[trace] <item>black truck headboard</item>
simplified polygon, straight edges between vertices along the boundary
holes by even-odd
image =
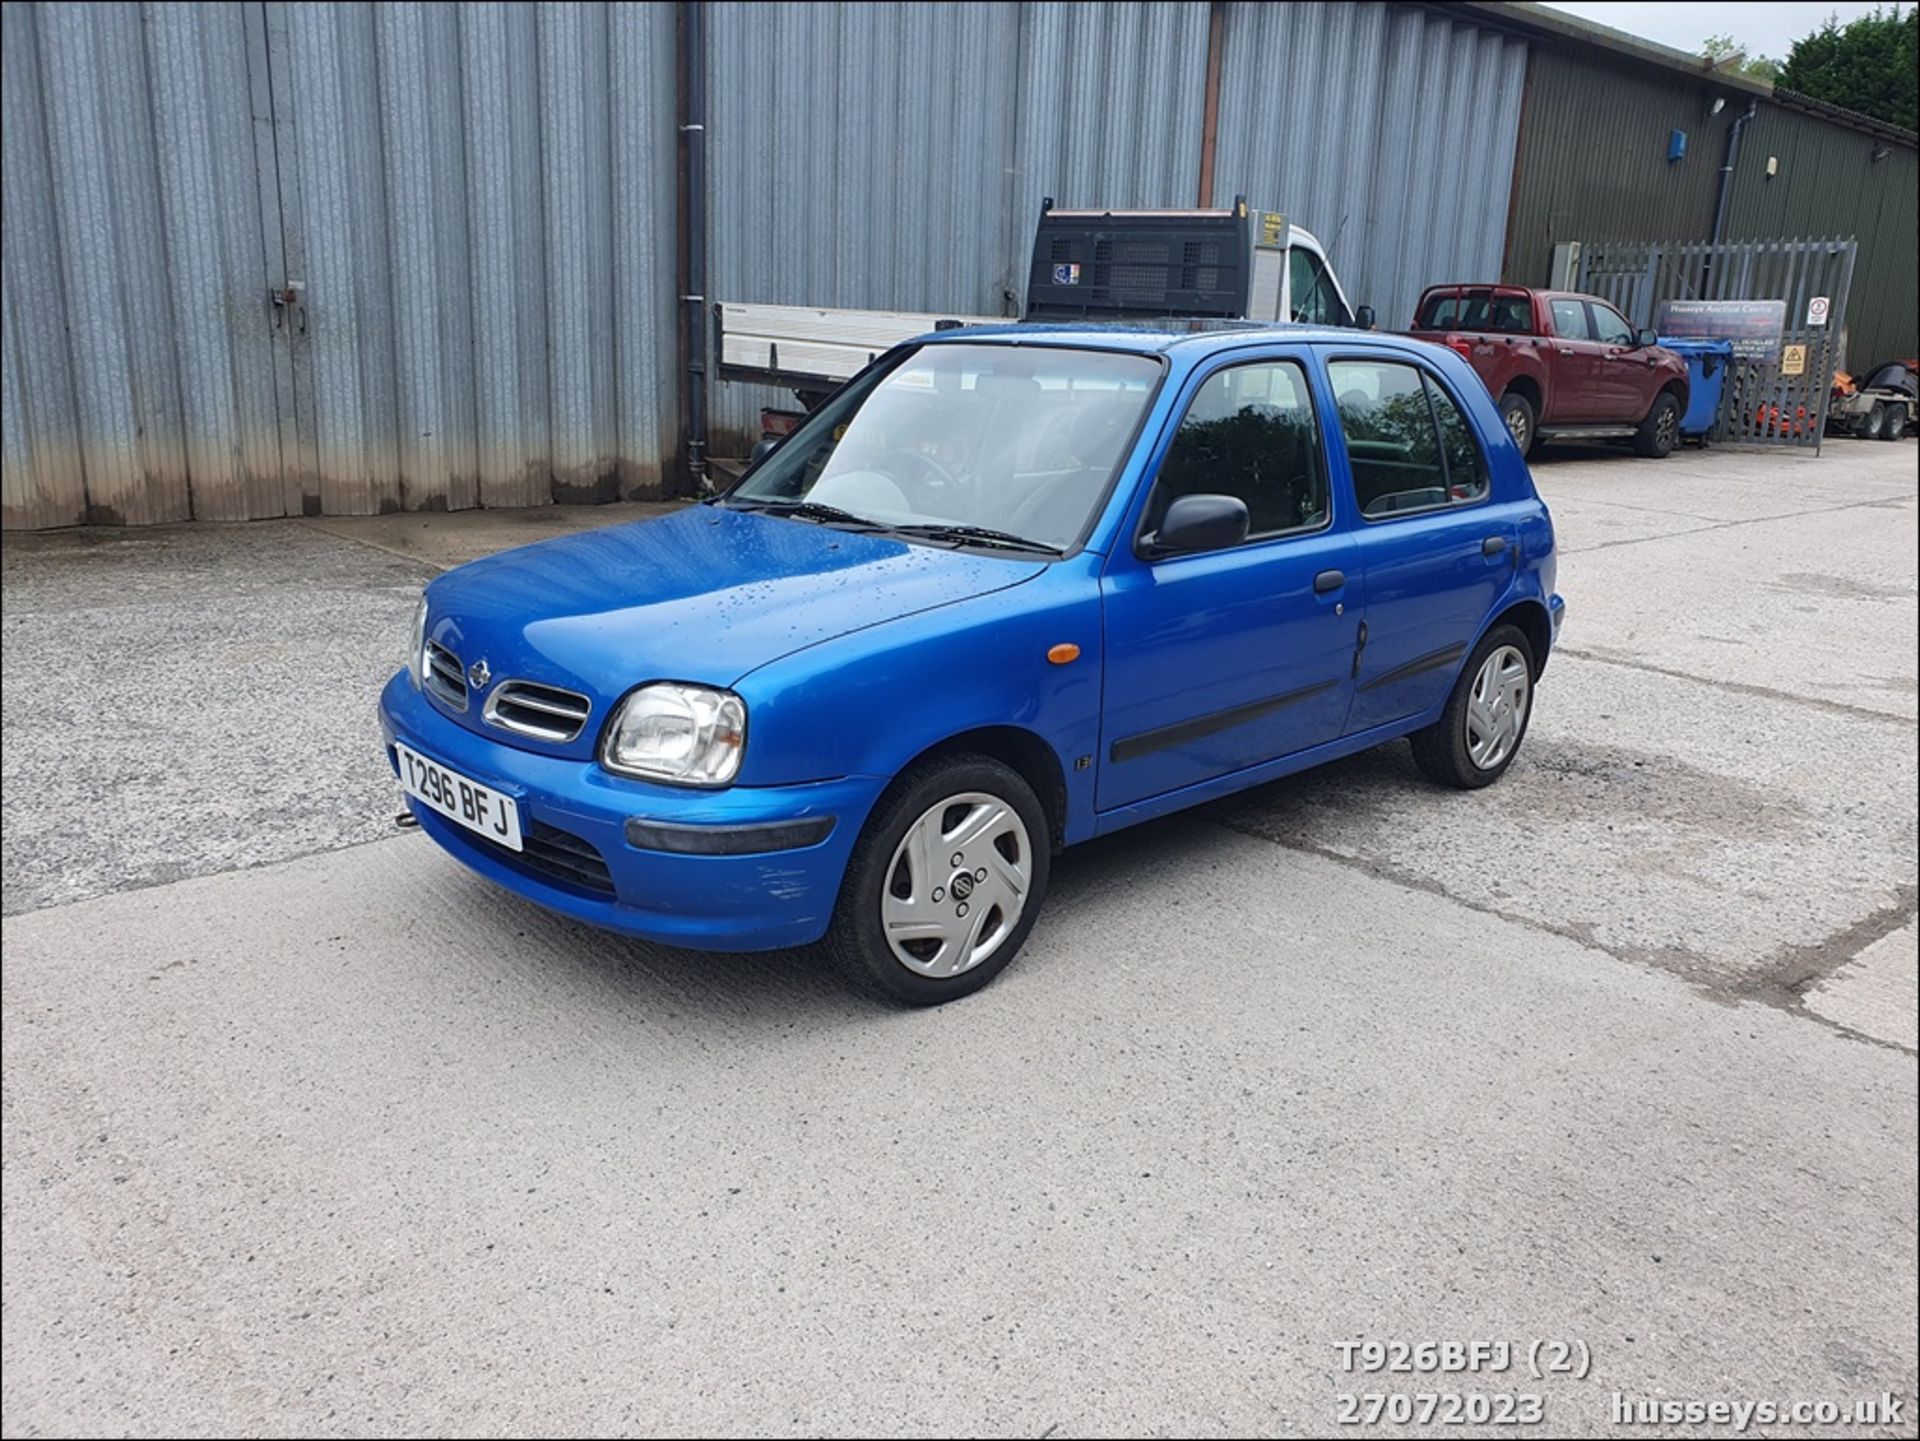
[[[1040,217],[1031,262],[1025,315],[1028,320],[1114,319],[1163,317],[1234,318],[1246,316],[1252,259],[1251,219],[1243,202],[1228,210],[1162,211],[1069,211],[1046,208]]]

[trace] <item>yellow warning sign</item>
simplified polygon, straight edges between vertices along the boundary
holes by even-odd
[[[1261,241],[1262,245],[1284,247],[1287,239],[1287,222],[1284,214],[1269,211],[1262,214],[1262,236]]]
[[[1804,374],[1806,367],[1807,345],[1785,345],[1782,351],[1781,374],[1785,376],[1798,376]]]

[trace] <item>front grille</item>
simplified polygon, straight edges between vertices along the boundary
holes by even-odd
[[[577,693],[528,681],[508,680],[500,683],[487,701],[483,716],[488,723],[507,730],[548,742],[561,743],[573,740],[583,729],[591,708],[588,698]]]
[[[467,830],[457,831],[463,838],[473,840],[499,860],[549,881],[597,896],[610,897],[616,893],[608,867],[597,849],[581,837],[536,820],[530,820],[522,835],[522,850],[518,853]]]
[[[468,696],[461,659],[444,646],[429,639],[425,647],[426,661],[423,678],[426,688],[446,704],[456,710],[463,711],[467,708]]]

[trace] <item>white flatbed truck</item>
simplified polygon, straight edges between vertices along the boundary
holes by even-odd
[[[1044,322],[1138,320],[1255,320],[1372,328],[1370,307],[1352,307],[1319,239],[1278,212],[1250,209],[1243,198],[1228,210],[1063,210],[1044,203],[1032,252],[1024,316],[1016,317],[939,312],[898,312],[723,301],[715,305],[717,371],[722,380],[770,385],[792,391],[808,410],[887,351],[920,335],[959,326]]]

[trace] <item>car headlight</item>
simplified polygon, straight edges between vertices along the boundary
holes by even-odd
[[[419,600],[411,626],[409,647],[405,662],[408,675],[415,689],[420,689],[423,681],[422,669],[428,612],[427,602],[424,595]]]
[[[731,692],[680,683],[655,683],[630,694],[615,715],[602,747],[602,762],[610,771],[683,785],[718,786],[729,784],[738,772],[744,748],[746,713],[743,701]]]

